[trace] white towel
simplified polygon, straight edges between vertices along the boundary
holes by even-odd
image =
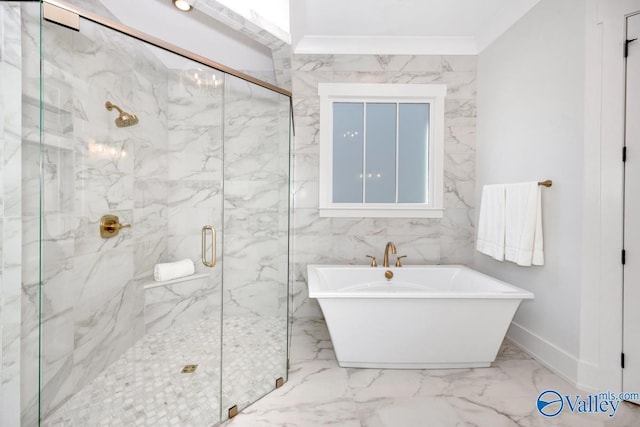
[[[193,261],[190,259],[183,259],[183,260],[175,262],[156,264],[154,268],[154,279],[157,281],[165,281],[187,276],[191,275],[195,273],[195,267]]]
[[[544,265],[543,240],[541,209],[541,195],[540,188],[537,182],[527,182],[529,183],[512,184],[506,185],[505,241],[505,260],[514,262],[520,266]]]
[[[499,261],[503,261],[505,253],[505,195],[506,197],[505,185],[500,184],[483,186],[478,224],[478,233],[476,249],[480,252],[490,256]]]

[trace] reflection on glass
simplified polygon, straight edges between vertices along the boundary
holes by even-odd
[[[396,156],[396,103],[367,103],[366,108],[366,158],[365,165],[366,169],[365,202],[370,203],[394,203],[396,194],[395,176]]]
[[[364,103],[333,103],[333,203],[362,203],[363,169],[363,137]]]
[[[428,164],[429,104],[406,104],[399,104],[398,145],[398,203],[428,203]]]

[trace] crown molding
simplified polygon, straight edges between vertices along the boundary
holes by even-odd
[[[294,49],[294,54],[367,54],[390,55],[476,55],[478,50],[476,41],[474,37],[433,37],[429,36],[415,37],[393,36],[389,37],[383,36],[304,36],[297,44]]]

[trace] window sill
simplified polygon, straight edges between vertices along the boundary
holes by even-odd
[[[443,216],[444,209],[435,208],[425,209],[413,209],[409,208],[403,209],[380,209],[336,208],[319,208],[319,217],[372,217],[381,218],[385,217],[392,218],[442,218]]]

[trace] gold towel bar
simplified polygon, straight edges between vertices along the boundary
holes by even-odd
[[[538,182],[539,187],[540,186],[551,187],[553,183],[552,180],[546,180],[544,181]]]

